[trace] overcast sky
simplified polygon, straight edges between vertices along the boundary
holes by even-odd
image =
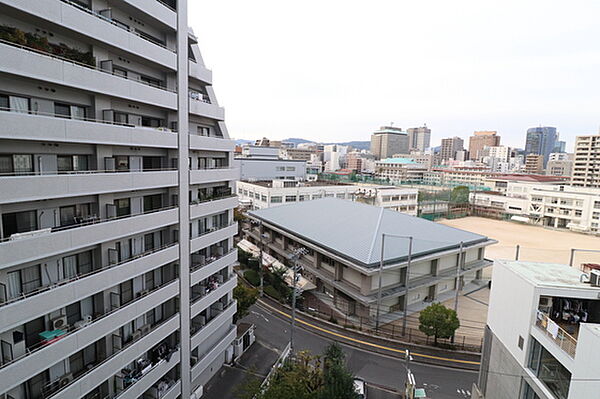
[[[526,128],[540,125],[556,126],[570,149],[576,134],[596,134],[600,125],[600,26],[600,0],[510,0],[494,1],[476,0],[372,0],[366,1],[344,0],[190,0],[190,23],[198,37],[205,62],[213,72],[213,84],[220,103],[226,110],[226,120],[231,137],[250,139],[265,136],[275,139],[298,137],[319,141],[369,140],[372,130],[392,121],[401,128],[415,127],[425,123],[432,129],[432,145],[439,145],[440,138],[457,135],[466,138],[475,130],[498,130],[504,144],[523,147]]]

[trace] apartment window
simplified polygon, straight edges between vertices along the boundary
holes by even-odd
[[[16,154],[12,156],[13,168],[13,172],[18,173],[16,174],[23,173],[29,173],[33,172],[33,156],[28,154]]]
[[[332,193],[326,193],[325,196],[326,198],[330,198],[334,197],[334,194]]]
[[[25,212],[8,213],[2,215],[2,222],[4,237],[9,237],[13,234],[26,232],[38,230],[37,221],[37,211],[23,211]]]
[[[161,194],[158,194],[154,195],[144,196],[143,200],[144,202],[144,212],[148,212],[153,210],[160,209],[162,206],[162,196]]]
[[[225,158],[214,158],[214,162],[215,168],[224,168],[228,166],[227,163],[227,159]]]
[[[60,103],[54,103],[54,110],[55,116],[59,117],[70,118],[71,116],[71,110],[69,105],[68,104]]]
[[[127,156],[114,156],[115,160],[116,168],[119,171],[128,171],[129,169],[129,157]]]
[[[34,265],[20,270],[21,289],[23,294],[27,294],[34,291],[41,286],[41,274],[40,265]]]
[[[525,379],[522,379],[522,382],[520,399],[540,399],[539,397],[527,382]]]
[[[276,171],[285,171],[285,167],[281,166],[277,166],[276,169]]]
[[[286,171],[294,171],[297,169],[294,167],[286,167]]]
[[[297,199],[296,195],[289,195],[285,197],[285,201],[288,202],[296,202],[297,200]]]
[[[203,136],[210,136],[210,127],[200,126],[199,127],[198,125],[197,130],[198,135]]]
[[[154,78],[146,76],[140,76],[140,81],[154,87],[163,87],[163,83],[161,80]]]
[[[299,195],[299,200],[300,202],[305,201],[309,199],[309,195]]]
[[[130,204],[130,200],[131,199],[127,198],[125,199],[121,199],[115,200],[115,202],[117,217],[125,216],[130,215],[131,211]]]
[[[338,193],[337,195],[336,193],[336,198],[341,199],[345,199],[345,193]]]
[[[114,75],[122,77],[127,78],[128,74],[128,71],[124,69],[116,67],[113,67],[113,73]]]
[[[199,157],[198,160],[198,169],[200,170],[207,169],[208,163],[208,158],[206,157]]]
[[[10,96],[9,99],[9,107],[12,112],[28,113],[30,109],[30,102],[29,98],[14,96]]]
[[[162,158],[158,156],[147,156],[143,158],[142,162],[143,166],[143,170],[157,170],[161,169],[162,165]]]
[[[120,284],[120,305],[123,305],[133,300],[133,280],[129,280],[125,282]]]
[[[271,196],[271,203],[282,203],[282,197],[280,196]]]
[[[0,93],[0,109],[3,110],[7,110],[9,107],[9,97],[6,95],[1,95]]]
[[[79,275],[86,274],[92,271],[92,254],[90,250],[86,252],[69,256],[63,258],[62,262],[63,270],[63,275],[65,279],[73,278]]]
[[[149,251],[153,250],[155,247],[154,233],[149,233],[144,236],[144,249],[146,252]]]
[[[267,196],[265,195],[261,195],[261,201],[266,202],[267,200]]]
[[[243,191],[241,188],[238,188],[238,194],[242,195]]]
[[[582,211],[580,210],[575,210],[575,216],[582,216]]]
[[[529,358],[528,367],[553,394],[559,399],[567,399],[571,377],[571,373],[542,346],[538,341],[531,337],[532,344]]]
[[[128,114],[120,112],[114,112],[114,122],[118,124],[128,124]]]
[[[147,127],[157,128],[162,126],[163,125],[162,120],[158,118],[142,116],[141,121],[142,119],[142,126]]]

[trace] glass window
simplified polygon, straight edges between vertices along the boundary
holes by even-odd
[[[529,360],[529,368],[558,399],[567,399],[571,377],[571,373],[544,348],[538,341],[531,337],[532,345]]]
[[[289,171],[295,171],[296,168],[294,167],[286,167],[286,170]]]
[[[21,272],[22,288],[24,295],[34,291],[41,286],[41,276],[40,265],[35,265],[22,269]]]
[[[271,199],[271,203],[282,203],[282,197],[280,196],[272,196]]]
[[[71,109],[69,105],[68,104],[60,103],[54,103],[54,110],[55,116],[60,117],[70,118],[71,116]]]
[[[148,117],[142,116],[142,126],[149,127],[157,128],[162,126],[162,120],[157,118]]]
[[[140,80],[145,83],[151,86],[156,87],[162,87],[163,85],[161,80],[154,78],[153,78],[146,76],[140,76]]]
[[[144,236],[144,249],[146,252],[149,251],[153,250],[155,246],[154,239],[154,233],[149,233]]]
[[[8,155],[0,155],[0,173],[12,173],[13,171],[13,160],[12,156]]]
[[[74,120],[75,119],[84,120],[86,116],[86,111],[85,107],[84,107],[73,105],[69,108],[71,108],[71,114]]]
[[[131,211],[130,210],[130,200],[131,199],[127,198],[125,199],[121,199],[115,200],[116,211],[117,213],[117,217],[130,215]]]
[[[24,154],[17,154],[13,156],[13,166],[14,172],[19,173],[28,173],[33,172],[33,159],[32,155]]]
[[[9,107],[9,97],[6,95],[0,95],[0,110],[7,110]]]
[[[21,293],[21,280],[20,271],[8,272],[7,275],[8,279],[7,284],[8,284],[7,291],[8,298],[11,299],[18,297]]]
[[[74,255],[70,256],[64,257],[62,262],[63,268],[63,274],[65,279],[69,279],[73,278],[78,275],[77,274],[77,255]]]
[[[89,156],[83,155],[74,155],[73,158],[73,170],[76,171],[85,171],[89,170],[88,157]]]
[[[69,155],[60,155],[57,160],[58,164],[58,171],[73,171],[73,157]]]
[[[60,225],[63,226],[67,226],[71,225],[76,224],[76,219],[75,221],[76,212],[74,204],[73,206],[69,206],[61,207],[60,210]]]
[[[29,99],[24,97],[10,96],[9,99],[9,107],[11,110],[13,112],[28,113],[30,109],[29,103]]]
[[[128,73],[127,70],[121,68],[115,67],[113,67],[113,74],[117,76],[121,76],[122,77],[127,78]]]
[[[144,196],[144,212],[148,212],[153,210],[160,209],[162,206],[162,196],[161,194],[158,194],[154,195]]]
[[[5,238],[10,237],[12,234],[38,230],[37,229],[37,222],[36,211],[24,211],[26,212],[9,213],[2,215],[3,231]]]
[[[296,202],[297,198],[295,195],[289,195],[285,197],[286,202]]]
[[[116,169],[122,171],[128,171],[129,169],[129,157],[127,156],[115,156]]]

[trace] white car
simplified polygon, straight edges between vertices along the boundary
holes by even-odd
[[[355,378],[354,381],[354,387],[355,391],[358,395],[359,399],[365,399],[367,398],[366,389],[366,385],[364,380],[360,378]]]

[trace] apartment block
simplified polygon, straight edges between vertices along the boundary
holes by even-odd
[[[430,147],[431,130],[426,125],[422,127],[412,128],[408,128],[407,130],[409,147],[409,151],[414,150],[420,151],[424,151]]]
[[[491,147],[496,147],[500,146],[500,136],[498,136],[496,131],[475,131],[473,135],[469,139],[469,159],[474,160],[479,160],[483,155],[483,151],[486,146]]]
[[[447,161],[451,159],[456,159],[457,152],[464,150],[464,142],[462,138],[457,137],[448,138],[442,139],[441,143],[440,156],[442,161]]]
[[[409,239],[386,236],[382,279],[382,299],[381,316],[383,321],[399,317],[405,306],[411,312],[421,310],[433,301],[442,301],[452,297],[454,290],[481,279],[482,269],[492,263],[485,259],[485,248],[496,242],[484,236],[452,228],[409,215],[359,203],[330,198],[326,198],[249,212],[250,218],[258,222],[244,230],[248,239],[255,244],[262,242],[263,249],[276,258],[284,261],[297,248],[302,247],[308,250],[299,260],[303,276],[316,285],[316,294],[347,314],[374,318],[376,313],[382,234],[413,236],[413,242],[410,270],[407,271]]]
[[[572,178],[571,182],[573,186],[600,188],[600,135],[592,135],[588,136],[579,136],[576,138]]]
[[[387,158],[376,162],[375,163],[375,177],[382,180],[385,180],[396,183],[409,182],[416,182],[423,181],[424,175],[428,170],[427,165],[421,164],[410,158]]]
[[[544,170],[544,156],[537,154],[527,154],[525,160],[525,173],[532,174],[543,174]]]
[[[516,261],[495,261],[493,269],[491,292],[478,385],[473,391],[475,399],[569,399],[597,397],[600,387],[597,371],[600,365],[600,287],[594,278],[590,284],[590,275],[582,275],[582,271],[567,265]]]
[[[212,88],[212,72],[205,67],[193,32],[189,30],[186,0],[108,2],[97,0],[4,0],[0,2],[0,276],[0,397],[19,399],[56,398],[187,398],[200,390],[225,362],[231,360],[236,329],[232,322],[236,307],[232,294],[236,281],[232,268],[237,259],[232,240],[238,229],[233,220],[233,208],[238,204],[232,189],[240,172],[233,167],[233,146],[224,123],[224,115]]]
[[[573,166],[574,154],[564,153],[551,153],[546,168],[546,174],[553,176],[560,176],[571,177],[572,173]]]
[[[390,157],[394,154],[400,153],[405,154],[409,152],[409,147],[408,134],[400,128],[389,126],[384,126],[372,134],[371,139],[371,152],[375,155],[376,159],[384,159]]]

